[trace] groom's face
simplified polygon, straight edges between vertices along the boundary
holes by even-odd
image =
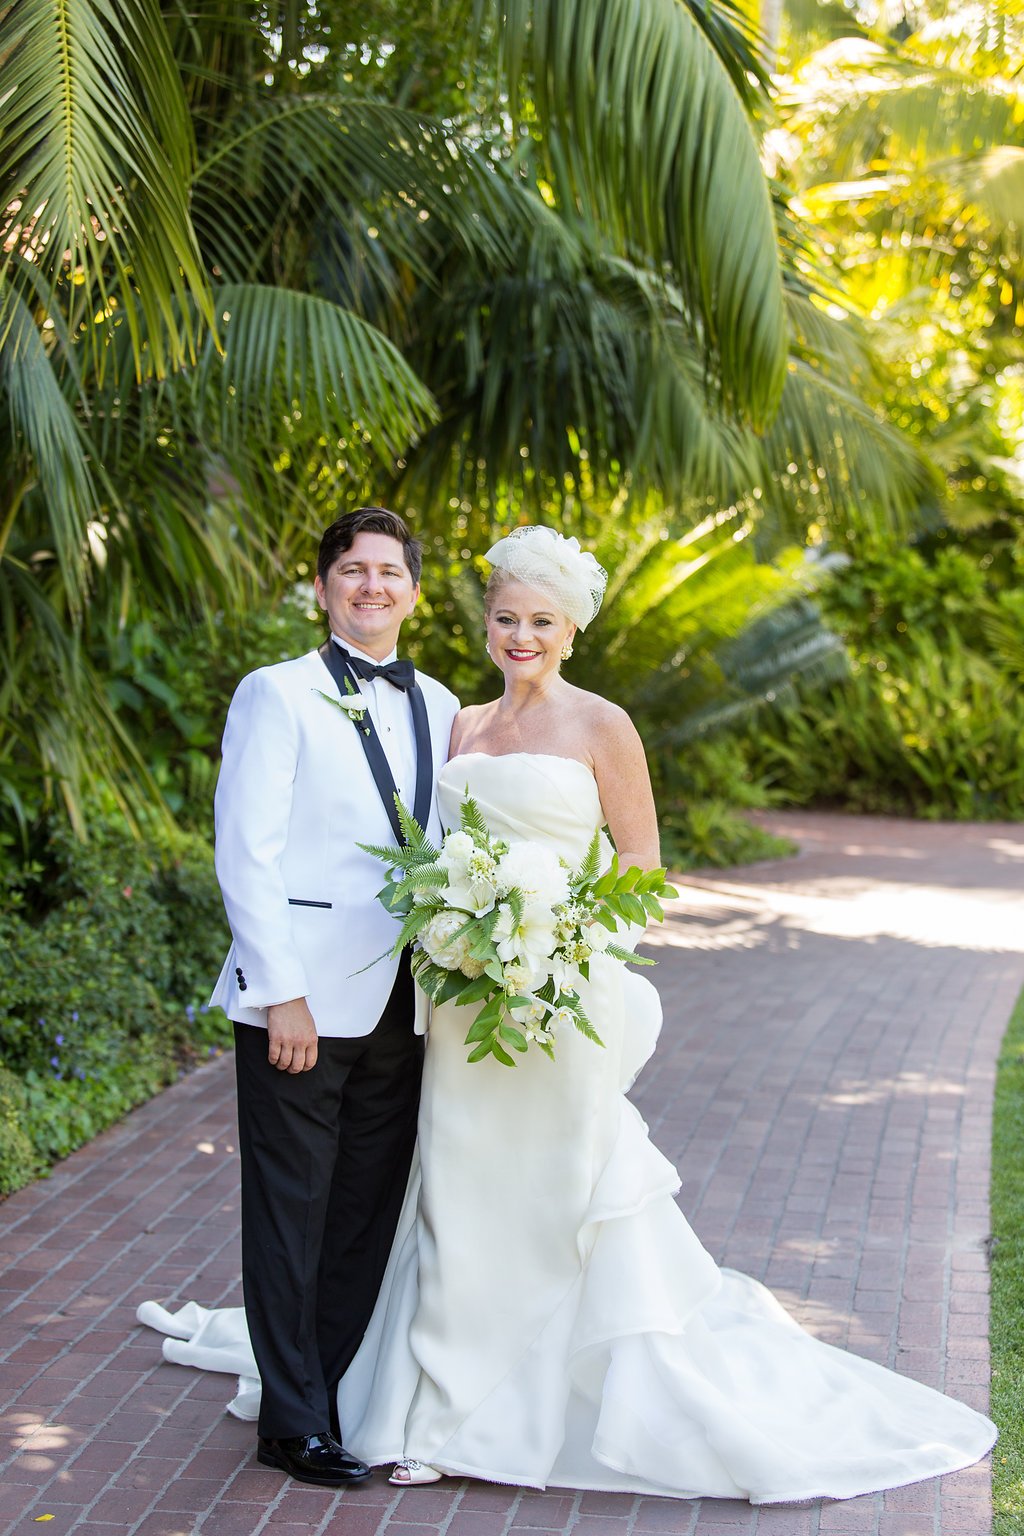
[[[377,660],[384,658],[396,646],[401,625],[413,609],[419,596],[419,585],[413,582],[400,541],[384,534],[361,531],[348,550],[342,553],[328,571],[325,582],[317,575],[314,588],[320,607],[327,613],[332,633]]]

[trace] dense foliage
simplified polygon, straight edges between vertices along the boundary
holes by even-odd
[[[23,0],[0,15],[0,880],[13,967],[0,1030],[0,1184],[60,1153],[177,1069],[224,940],[207,845],[220,728],[237,677],[263,662],[305,650],[321,633],[308,582],[317,529],[358,500],[388,501],[426,540],[423,601],[407,629],[410,654],[469,701],[487,696],[479,557],[502,529],[525,515],[586,539],[613,573],[601,621],[580,640],[570,676],[626,705],[649,746],[668,858],[676,867],[760,857],[775,847],[742,813],[781,800],[936,816],[1024,815],[1024,26],[1013,1],[456,0],[437,16],[393,0],[295,0],[188,13],[155,0]]]

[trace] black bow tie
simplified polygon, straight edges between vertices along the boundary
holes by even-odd
[[[381,666],[360,657],[351,655],[344,647],[338,646],[338,650],[349,666],[361,680],[382,678],[402,691],[408,691],[415,683],[415,670],[412,661],[397,659]]]

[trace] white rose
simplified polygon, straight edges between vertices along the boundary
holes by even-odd
[[[595,922],[587,929],[586,942],[594,953],[604,953],[612,939],[611,932],[600,923]]]
[[[450,832],[444,840],[438,858],[439,865],[447,871],[452,882],[463,879],[468,871],[469,861],[476,847],[469,835],[460,831]]]

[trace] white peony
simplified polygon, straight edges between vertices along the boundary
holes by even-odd
[[[418,937],[419,942],[431,961],[443,969],[451,971],[460,971],[471,980],[483,974],[485,965],[470,955],[471,937],[467,934],[456,937],[465,920],[461,913],[444,911],[437,914],[421,931]]]
[[[534,843],[520,843],[512,845],[497,864],[496,878],[500,895],[514,889],[519,890],[528,903],[535,902],[550,908],[565,903],[569,897],[569,873],[553,851]]]

